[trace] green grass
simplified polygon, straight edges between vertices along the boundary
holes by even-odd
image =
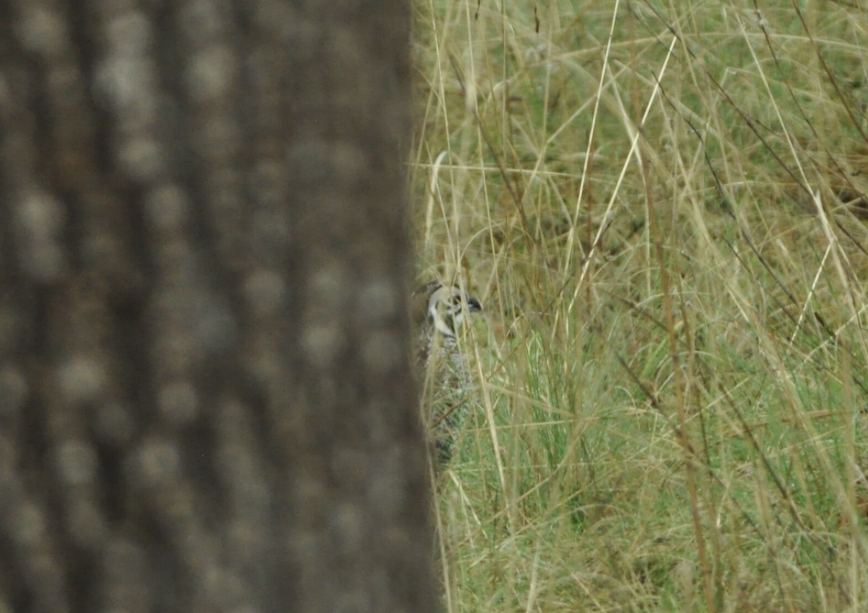
[[[486,306],[463,342],[479,385],[456,459],[436,485],[446,609],[450,611],[864,611],[868,605],[868,539],[866,535],[868,370],[866,279],[868,271],[868,6],[848,3],[772,2],[758,15],[750,3],[596,3],[572,1],[498,3],[418,0],[415,6],[415,90],[418,122],[410,166],[419,278],[460,276]]]

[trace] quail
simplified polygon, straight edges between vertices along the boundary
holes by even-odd
[[[467,396],[471,389],[469,371],[465,360],[460,352],[457,335],[472,313],[482,311],[482,306],[478,300],[455,285],[445,285],[437,281],[431,281],[418,288],[413,295],[413,319],[417,328],[415,336],[415,355],[418,378],[423,382],[423,414],[426,424],[429,441],[433,444],[438,464],[442,466],[449,462],[456,439],[467,413]]]

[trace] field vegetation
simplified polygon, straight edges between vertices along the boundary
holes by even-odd
[[[868,333],[868,7],[863,0],[771,2],[575,0],[416,0],[414,11],[414,88],[417,126],[409,162],[419,280],[456,277],[484,302],[485,311],[462,340],[478,386],[454,461],[435,479],[445,608],[449,611],[520,612],[756,612],[868,611]]]

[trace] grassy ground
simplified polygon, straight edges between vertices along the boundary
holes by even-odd
[[[437,484],[446,605],[449,611],[868,611],[868,488],[862,470],[868,471],[868,296],[868,7],[866,0],[753,4],[742,2],[493,1],[416,0],[415,52],[418,125],[411,165],[419,278],[459,275],[486,306],[464,343],[480,386],[456,459]]]

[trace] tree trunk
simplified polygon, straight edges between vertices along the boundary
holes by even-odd
[[[433,611],[437,601],[432,588],[425,452],[410,369],[405,280],[411,267],[405,228],[405,187],[399,152],[409,124],[409,6],[396,0],[88,0],[0,0],[0,612]]]

